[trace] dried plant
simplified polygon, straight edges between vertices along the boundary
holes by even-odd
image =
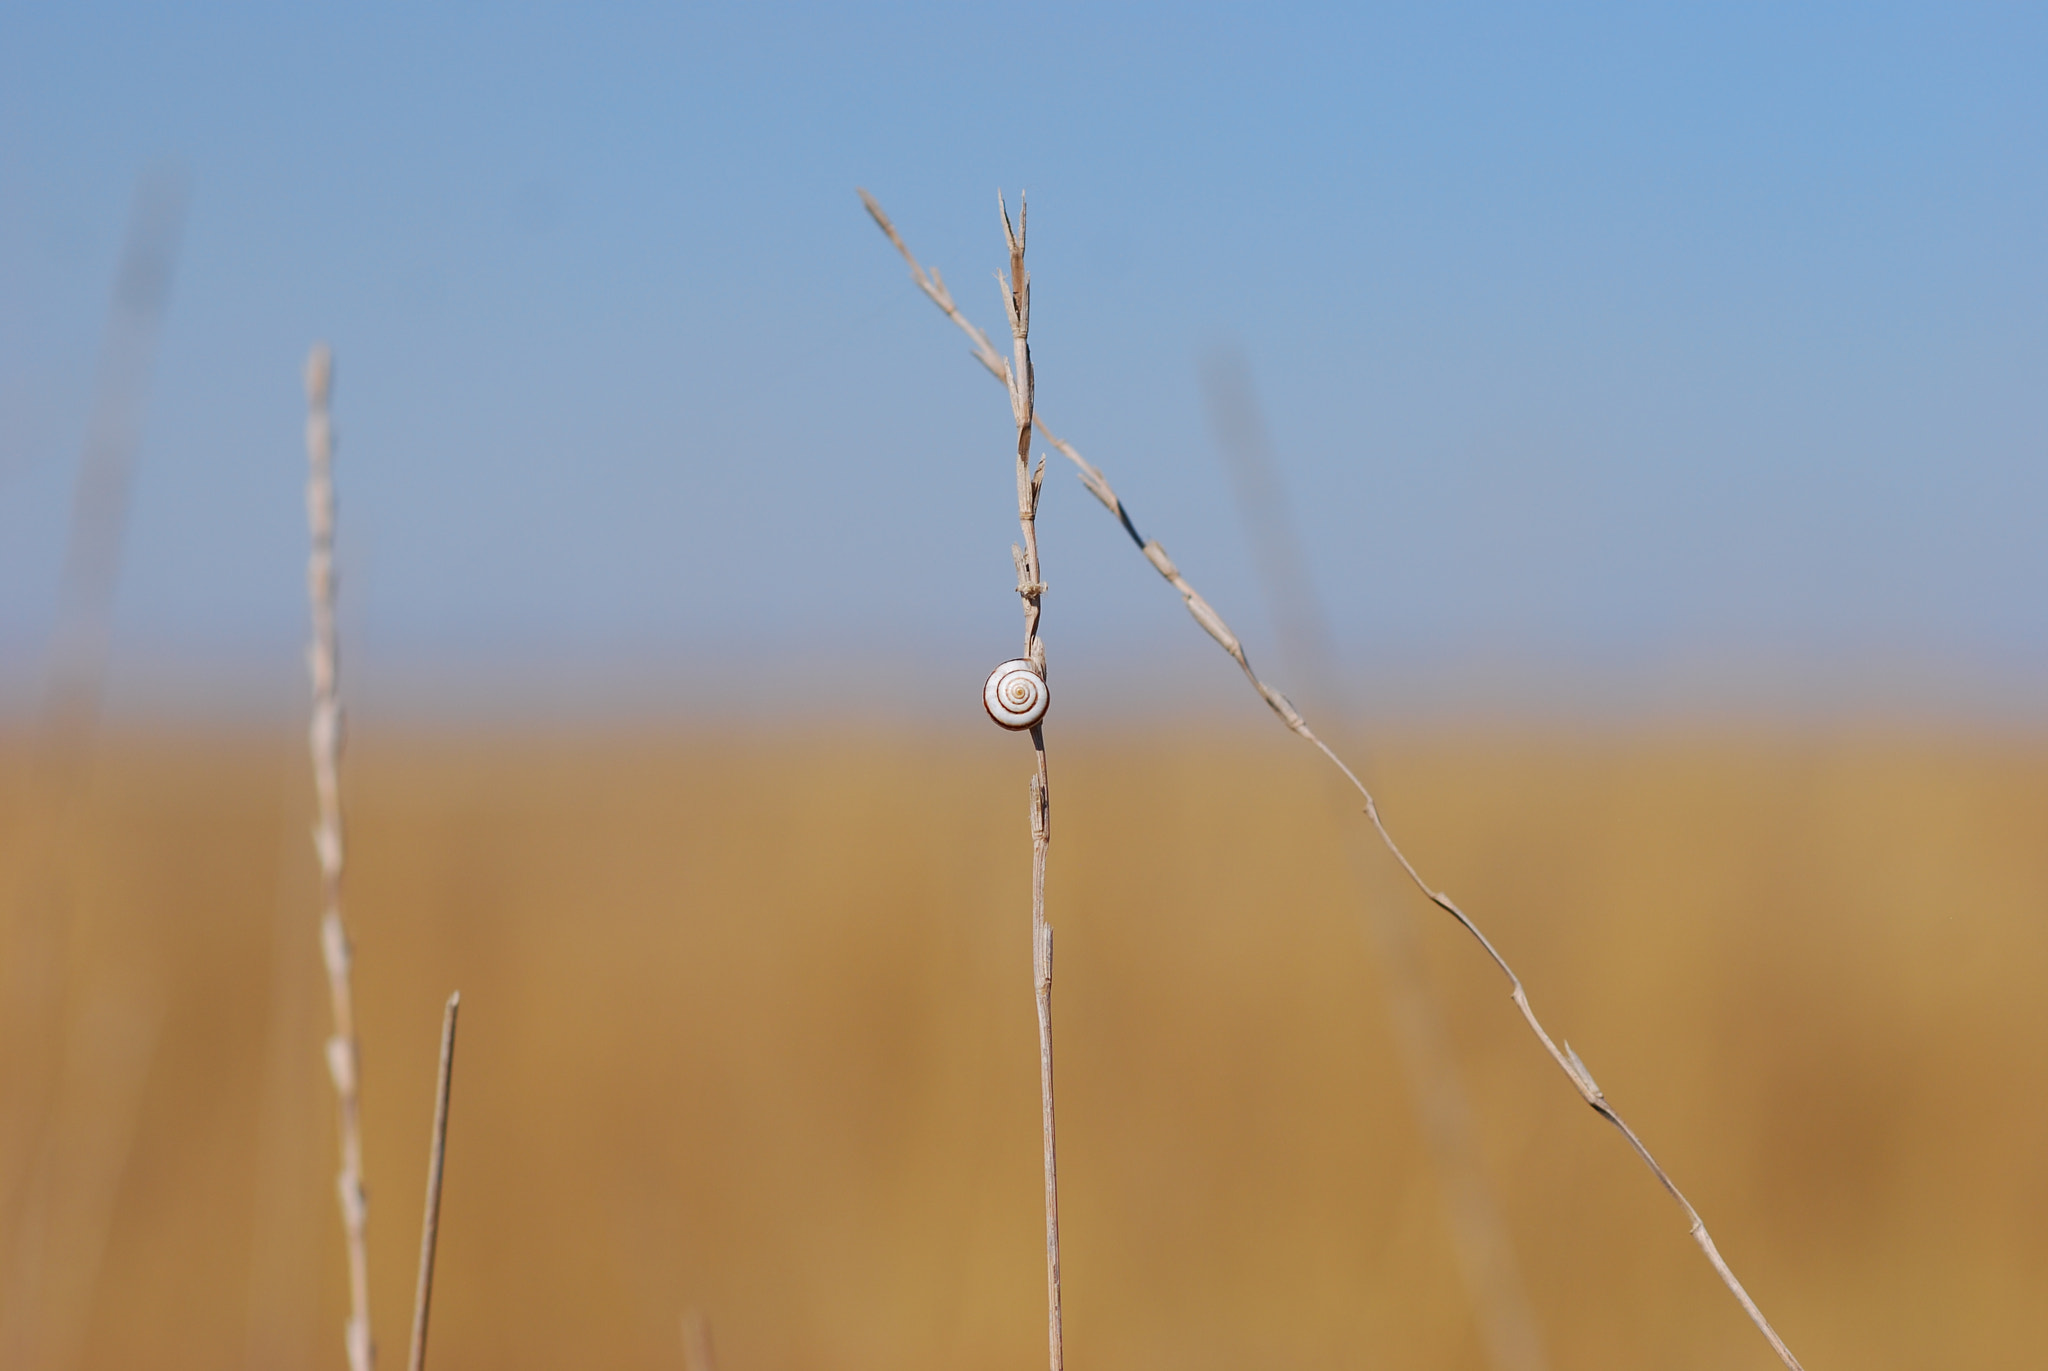
[[[1355,790],[1380,841],[1424,897],[1456,921],[1476,942],[1508,981],[1511,997],[1530,1029],[1588,1106],[1615,1127],[1683,1212],[1691,1235],[1724,1283],[1788,1369],[1802,1371],[1799,1363],[1721,1256],[1699,1214],[1610,1102],[1568,1042],[1560,1048],[1534,1013],[1520,978],[1477,925],[1445,892],[1431,888],[1395,842],[1369,789],[1328,744],[1318,737],[1292,703],[1255,672],[1239,640],[1218,613],[1184,578],[1159,542],[1141,537],[1129,512],[1100,470],[1037,419],[1036,430],[1074,464],[1084,485],[1109,510],[1151,565],[1180,595],[1193,618],[1237,664],[1253,689],[1289,730],[1318,750]],[[1011,381],[987,336],[961,313],[937,272],[921,266],[876,200],[862,189],[860,196],[877,224],[907,262],[914,282],[968,337],[976,359],[1010,387],[1015,405],[1016,383]]]
[[[45,677],[26,764],[24,818],[0,850],[0,963],[8,968],[8,990],[0,999],[0,1180],[0,1234],[6,1234],[6,1261],[0,1265],[0,1364],[63,1364],[82,1335],[161,1017],[150,991],[94,985],[79,1003],[66,970],[77,922],[73,866],[90,761],[95,747],[134,468],[158,344],[182,237],[187,185],[180,169],[162,164],[141,175],[136,186],[101,347],[83,448],[79,456]]]
[[[716,1371],[716,1361],[709,1322],[701,1310],[693,1307],[685,1311],[682,1317],[682,1335],[684,1371]]]
[[[1543,1343],[1504,1217],[1483,1165],[1462,1071],[1453,1050],[1444,1009],[1426,971],[1414,921],[1380,894],[1363,845],[1345,843],[1361,896],[1359,903],[1380,974],[1396,1051],[1436,1177],[1453,1251],[1474,1310],[1478,1331],[1494,1371],[1546,1371]],[[1289,668],[1317,708],[1341,699],[1333,646],[1317,593],[1302,558],[1246,367],[1234,354],[1216,354],[1203,367],[1203,382],[1218,443],[1232,468],[1241,513]],[[1334,771],[1325,774],[1334,797],[1348,809],[1351,790]],[[1341,730],[1336,735],[1341,750],[1355,758],[1361,753]]]
[[[408,1363],[409,1371],[423,1371],[425,1359],[443,1177],[449,1104],[460,993],[452,993],[444,1009],[437,1086],[412,1331]]]
[[[1035,419],[1035,380],[1029,347],[1030,281],[1025,265],[1027,208],[1020,191],[1020,211],[1014,229],[1000,195],[999,204],[1009,257],[1009,275],[1002,294],[1013,339],[1013,359],[999,371],[1007,385],[1015,428],[1015,476],[1021,542],[1012,549],[1025,625],[1025,656],[1043,680],[1047,657],[1038,630],[1044,591],[1035,520],[1045,472],[1042,458],[1034,472],[1029,459]],[[1035,1001],[1039,1027],[1050,1371],[1063,1371],[1063,1347],[1051,1005],[1054,939],[1044,911],[1045,870],[1049,836],[1049,779],[1042,721],[1029,726],[1036,767],[1031,781],[1032,917]]]
[[[307,507],[311,539],[308,584],[313,633],[308,659],[312,683],[312,716],[309,734],[318,809],[313,840],[321,871],[323,910],[320,937],[331,1002],[333,1032],[326,1044],[327,1063],[337,1096],[341,1164],[337,1184],[346,1245],[350,1288],[350,1313],[344,1335],[350,1371],[371,1371],[374,1355],[368,1297],[366,1218],[359,1088],[359,1053],[351,980],[351,948],[342,918],[343,833],[338,781],[343,719],[339,702],[334,549],[335,505],[332,470],[333,436],[330,409],[334,365],[328,346],[316,343],[306,362],[308,483]]]

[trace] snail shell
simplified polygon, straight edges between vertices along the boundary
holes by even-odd
[[[1013,659],[998,666],[986,680],[983,699],[987,713],[1001,727],[1014,731],[1029,729],[1042,721],[1049,704],[1049,686],[1028,659]]]

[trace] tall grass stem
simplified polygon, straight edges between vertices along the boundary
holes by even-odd
[[[442,1030],[435,1105],[408,1366],[409,1371],[424,1371],[443,1179],[448,1118],[460,993],[455,991],[446,1003]]]
[[[1038,631],[1044,591],[1035,519],[1045,474],[1043,458],[1034,471],[1030,459],[1035,413],[1035,379],[1029,346],[1030,280],[1025,264],[1027,209],[1022,193],[1015,227],[999,194],[999,205],[1009,258],[1009,272],[1002,293],[1013,340],[1013,356],[1003,371],[1011,403],[1015,430],[1015,475],[1021,542],[1012,549],[1025,625],[1025,657],[1044,678],[1047,658]],[[1049,774],[1042,722],[1029,729],[1036,763],[1031,781],[1032,903],[1034,994],[1039,1032],[1050,1370],[1063,1371],[1063,1337],[1052,1022],[1053,938],[1045,913],[1045,871],[1050,832]]]
[[[682,1338],[684,1371],[717,1371],[715,1353],[709,1321],[700,1309],[693,1307],[686,1310],[682,1317]]]
[[[352,989],[352,954],[342,915],[344,840],[338,774],[344,727],[338,689],[337,582],[334,553],[335,507],[331,405],[334,368],[331,350],[323,343],[313,346],[304,369],[308,412],[306,436],[309,465],[307,507],[311,544],[308,568],[308,588],[313,632],[308,659],[312,685],[312,715],[309,733],[317,806],[313,842],[320,868],[323,906],[320,939],[332,1013],[332,1032],[326,1044],[327,1067],[336,1093],[340,1155],[337,1193],[344,1229],[350,1292],[350,1311],[344,1331],[349,1371],[373,1371],[374,1351],[369,1308],[365,1192],[360,1107],[360,1058]]]
[[[1373,794],[1333,749],[1316,734],[1293,704],[1255,672],[1240,641],[1215,609],[1188,583],[1158,541],[1142,538],[1131,515],[1101,471],[1035,416],[1037,432],[1074,464],[1084,485],[1107,508],[1155,570],[1179,593],[1195,622],[1234,660],[1253,689],[1285,726],[1324,755],[1357,793],[1374,831],[1409,879],[1431,903],[1453,918],[1481,947],[1509,982],[1510,996],[1533,1033],[1588,1106],[1616,1128],[1685,1215],[1690,1233],[1716,1272],[1789,1371],[1803,1369],[1720,1254],[1697,1211],[1614,1108],[1568,1043],[1561,1048],[1537,1019],[1520,978],[1475,923],[1445,892],[1431,888],[1400,848],[1383,821]],[[977,359],[1009,383],[1014,407],[1017,387],[1000,369],[1000,359],[984,333],[960,312],[937,273],[920,265],[877,202],[863,190],[860,194],[873,219],[909,264],[914,282],[968,336]]]
[[[1496,1371],[1546,1371],[1543,1342],[1501,1208],[1481,1160],[1467,1088],[1452,1044],[1442,1004],[1430,981],[1412,920],[1387,895],[1363,845],[1347,842],[1366,930],[1383,980],[1394,1044],[1438,1182],[1451,1245],[1489,1361]],[[1285,656],[1312,703],[1337,715],[1342,693],[1329,626],[1307,568],[1246,363],[1236,353],[1218,353],[1206,360],[1201,376],[1215,436],[1233,474],[1239,507]],[[1351,790],[1335,772],[1326,772],[1333,796],[1348,810]],[[1343,752],[1358,756],[1348,737]]]

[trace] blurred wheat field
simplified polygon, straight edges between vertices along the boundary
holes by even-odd
[[[404,1350],[442,998],[464,992],[433,1332],[436,1367],[681,1366],[681,1311],[707,1312],[725,1371],[1039,1366],[1044,1347],[1035,1042],[1029,967],[1025,746],[983,735],[676,728],[358,738],[346,775],[378,1337],[387,1366]],[[2048,1365],[2048,1003],[2048,747],[2035,738],[1488,729],[1399,734],[1374,755],[1384,813],[1426,875],[1470,908],[1702,1212],[1737,1270],[1810,1368]],[[1122,734],[1057,728],[1049,915],[1058,932],[1058,1050],[1068,1355],[1082,1368],[1479,1368],[1483,1363],[1394,1055],[1357,901],[1396,898],[1422,931],[1554,1367],[1762,1367],[1771,1357],[1698,1255],[1675,1208],[1528,1039],[1497,975],[1454,927],[1388,879],[1360,889],[1343,848],[1364,826],[1332,806],[1309,753],[1279,735],[1193,727]],[[130,733],[101,743],[71,851],[64,1007],[75,1037],[91,1005],[146,1004],[149,1046],[133,1088],[61,1091],[74,1137],[113,1136],[108,1162],[49,1172],[51,1233],[90,1219],[95,1184],[110,1191],[103,1232],[64,1239],[79,1279],[47,1274],[41,1336],[84,1368],[339,1366],[344,1305],[306,768],[298,737]],[[9,787],[8,833],[24,833],[23,787]]]

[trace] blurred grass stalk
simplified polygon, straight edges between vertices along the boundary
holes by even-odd
[[[1444,892],[1432,889],[1401,850],[1381,818],[1375,798],[1357,775],[1311,727],[1287,697],[1264,681],[1251,666],[1240,641],[1213,607],[1185,580],[1158,541],[1144,539],[1101,470],[1039,423],[1038,430],[1075,465],[1083,483],[1111,513],[1149,562],[1180,595],[1193,618],[1237,664],[1249,683],[1284,725],[1316,749],[1338,770],[1363,802],[1365,813],[1386,849],[1414,885],[1476,940],[1509,983],[1511,997],[1530,1029],[1588,1106],[1615,1127],[1685,1214],[1691,1235],[1724,1283],[1789,1370],[1802,1371],[1799,1363],[1747,1292],[1719,1252],[1698,1213],[1610,1102],[1568,1043],[1561,1048],[1537,1019],[1519,977],[1467,914]],[[861,189],[860,196],[875,221],[909,265],[914,283],[969,337],[976,358],[998,378],[1006,380],[999,357],[983,332],[963,316],[936,272],[929,272],[918,262],[875,199]]]
[[[1462,1070],[1452,1049],[1442,1004],[1429,979],[1409,918],[1390,902],[1357,843],[1346,841],[1359,907],[1382,976],[1395,1047],[1436,1177],[1454,1253],[1490,1363],[1498,1371],[1543,1371],[1547,1364],[1540,1330],[1498,1200],[1482,1164]],[[1211,423],[1232,477],[1240,512],[1284,656],[1313,708],[1341,717],[1342,686],[1326,617],[1306,566],[1245,360],[1235,352],[1219,352],[1206,359],[1200,376]],[[1349,790],[1333,774],[1332,794],[1349,811]],[[1339,737],[1347,754],[1360,756],[1354,739]]]
[[[700,1309],[693,1307],[685,1310],[682,1319],[682,1339],[684,1371],[717,1371],[715,1354],[709,1321]]]
[[[304,367],[308,409],[306,435],[309,469],[307,500],[310,540],[308,587],[313,634],[308,656],[312,685],[312,716],[308,734],[318,807],[313,841],[320,868],[322,888],[321,945],[329,990],[333,1031],[326,1045],[327,1064],[337,1097],[340,1161],[337,1188],[348,1260],[350,1311],[344,1334],[350,1371],[372,1371],[374,1353],[368,1297],[366,1218],[359,1094],[360,1056],[351,979],[351,950],[341,912],[345,845],[337,777],[343,725],[338,689],[337,582],[334,560],[335,503],[332,468],[334,439],[330,412],[334,361],[326,343],[313,346]]]
[[[137,183],[111,301],[76,479],[55,626],[25,782],[27,820],[14,835],[0,938],[6,969],[0,988],[0,1088],[9,1104],[0,1114],[0,1230],[9,1236],[4,1284],[0,1284],[0,1364],[63,1366],[74,1356],[86,1318],[159,1027],[154,991],[133,972],[115,972],[115,986],[91,985],[75,1005],[67,997],[78,820],[98,726],[133,471],[159,338],[182,236],[187,183],[176,165],[146,170]]]

